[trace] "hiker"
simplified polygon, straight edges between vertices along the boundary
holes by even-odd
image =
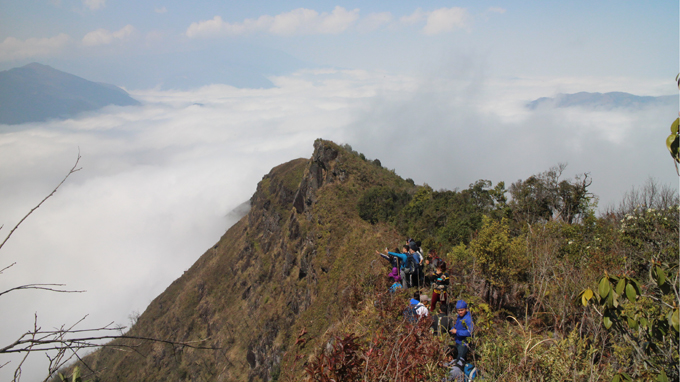
[[[452,350],[446,351],[446,356],[447,362],[442,363],[440,366],[444,367],[449,369],[449,373],[442,380],[442,382],[465,382],[465,375],[462,369],[456,364],[454,355]]]
[[[432,331],[435,336],[439,335],[448,334],[450,335],[449,330],[453,328],[455,323],[454,319],[453,319],[447,315],[448,309],[446,302],[439,305],[439,313],[433,317],[433,319],[431,327]]]
[[[432,284],[438,278],[436,275],[436,271],[441,265],[446,272],[446,264],[437,254],[436,250],[431,249],[428,254],[424,262],[424,283],[428,286]]]
[[[469,312],[467,303],[463,300],[458,300],[456,304],[456,310],[457,312],[456,321],[453,328],[449,332],[454,335],[458,354],[457,357],[456,363],[460,365],[462,370],[464,368],[466,356],[468,352],[468,341],[472,334],[474,329],[471,313]]]
[[[401,280],[402,281],[401,277],[400,277],[398,268],[394,267],[393,267],[391,272],[388,276],[388,280],[392,283],[390,287],[389,286],[389,291],[393,293],[398,289],[402,288]]]
[[[407,267],[404,269],[408,284],[411,287],[419,287],[419,261],[420,259],[417,252],[411,247],[405,247],[407,252]]]
[[[409,284],[409,277],[411,274],[414,266],[413,261],[413,257],[409,253],[409,245],[403,245],[401,253],[396,252],[388,252],[388,255],[394,256],[398,258],[401,262],[400,275],[402,279],[402,284],[404,288],[408,288],[412,285]],[[384,249],[387,251],[387,248]]]
[[[388,261],[392,266],[392,267],[401,268],[400,259],[397,257],[390,255],[389,256],[389,252],[386,247],[385,250],[387,254],[384,254],[378,251],[376,251],[376,253]],[[398,249],[395,249],[395,252],[398,252]]]
[[[422,285],[421,281],[422,281],[421,271],[422,267],[423,259],[419,243],[413,240],[414,239],[409,239],[408,243],[409,247],[409,252],[414,259],[416,263],[415,267],[414,272],[411,276],[411,285],[417,285],[418,288]]]
[[[430,306],[430,310],[434,311],[438,301],[440,301],[445,304],[447,301],[447,289],[450,283],[449,276],[444,270],[444,266],[440,263],[439,267],[436,270],[435,276],[437,277],[434,281],[434,287]]]
[[[405,264],[407,260],[407,256],[403,253],[399,253],[397,249],[395,249],[395,252],[390,252],[386,247],[384,251],[388,254],[384,254],[376,250],[376,254],[388,260],[392,266],[392,269],[397,268],[399,269],[400,280],[403,288],[407,288],[406,280],[404,270]]]
[[[401,282],[401,278],[399,272],[399,270],[395,267],[393,267],[391,273],[387,276],[391,278],[392,278],[394,282]]]
[[[402,289],[402,284],[399,282],[395,282],[388,288],[389,292],[394,293],[399,289]]]
[[[429,311],[422,301],[427,301],[428,297],[424,295],[421,297],[420,292],[416,291],[413,296],[409,303],[409,307],[404,311],[404,315],[409,321],[414,322],[418,321],[421,318],[429,316]]]

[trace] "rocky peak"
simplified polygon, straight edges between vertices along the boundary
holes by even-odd
[[[345,171],[338,166],[337,160],[339,152],[337,146],[317,138],[314,144],[315,149],[311,159],[311,162],[302,180],[294,198],[293,205],[298,213],[302,213],[309,209],[316,201],[315,195],[315,191],[324,185],[336,181],[344,181],[346,177]]]

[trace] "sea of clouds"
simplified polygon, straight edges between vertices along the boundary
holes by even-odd
[[[44,329],[71,324],[88,315],[80,327],[99,327],[112,322],[127,325],[131,314],[143,312],[149,302],[178,277],[236,221],[231,211],[250,199],[260,178],[276,165],[300,157],[310,157],[316,137],[348,144],[402,176],[437,188],[462,189],[480,178],[510,184],[562,162],[569,163],[564,178],[588,172],[594,181],[590,190],[600,197],[600,208],[616,204],[629,188],[643,184],[650,176],[666,184],[677,184],[677,177],[664,143],[678,108],[654,107],[643,109],[541,108],[529,111],[524,104],[542,96],[582,91],[625,91],[642,95],[671,94],[673,85],[624,79],[486,79],[481,76],[412,77],[373,72],[330,70],[300,71],[289,76],[273,77],[274,89],[240,89],[224,85],[213,85],[190,91],[133,90],[130,94],[144,104],[138,107],[110,107],[69,120],[0,127],[0,235],[3,239],[14,225],[61,181],[80,155],[79,168],[49,200],[28,218],[0,251],[0,269],[17,263],[0,274],[0,291],[29,283],[66,283],[67,289],[88,291],[76,294],[61,294],[42,291],[16,291],[0,297],[4,314],[0,346],[10,343],[33,326],[35,314]],[[24,366],[24,380],[42,379],[46,367],[43,355],[35,355]],[[20,360],[4,357],[0,362],[13,361],[0,370],[0,379],[7,380]]]

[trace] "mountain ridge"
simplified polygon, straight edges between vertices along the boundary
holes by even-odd
[[[678,95],[658,96],[639,96],[624,92],[609,92],[605,93],[593,92],[580,92],[570,94],[560,93],[553,97],[542,97],[530,102],[526,104],[526,107],[532,110],[545,106],[551,106],[560,108],[569,107],[592,107],[597,108],[610,109],[622,107],[637,108],[659,104],[662,105],[673,103],[678,104]]]
[[[21,67],[0,72],[0,124],[12,125],[33,122],[40,122],[52,119],[60,119],[72,117],[83,112],[97,110],[108,105],[127,106],[135,106],[141,104],[122,89],[110,84],[96,83],[74,75],[60,71],[49,66],[33,62]]]
[[[332,142],[317,140],[312,158],[294,160],[275,167],[260,181],[252,198],[250,211],[233,226],[180,277],[152,302],[130,330],[130,335],[199,343],[220,349],[212,351],[189,349],[178,350],[161,344],[139,343],[138,351],[146,355],[126,354],[106,347],[86,357],[85,362],[95,370],[101,370],[100,379],[110,381],[145,380],[167,380],[268,381],[284,369],[289,373],[298,358],[289,353],[300,331],[307,331],[310,339],[306,355],[323,344],[325,333],[359,306],[354,297],[367,279],[377,280],[385,271],[382,265],[373,267],[374,250],[401,241],[395,230],[383,224],[373,225],[359,218],[356,202],[366,188],[381,184],[409,190],[416,188],[390,171],[345,150]],[[110,346],[126,345],[125,340],[115,340]]]

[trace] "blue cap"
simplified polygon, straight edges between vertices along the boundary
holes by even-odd
[[[463,300],[458,300],[456,304],[456,309],[463,309],[468,307],[467,303]]]
[[[410,305],[416,305],[420,303],[421,302],[415,299],[411,299],[410,301]]]

